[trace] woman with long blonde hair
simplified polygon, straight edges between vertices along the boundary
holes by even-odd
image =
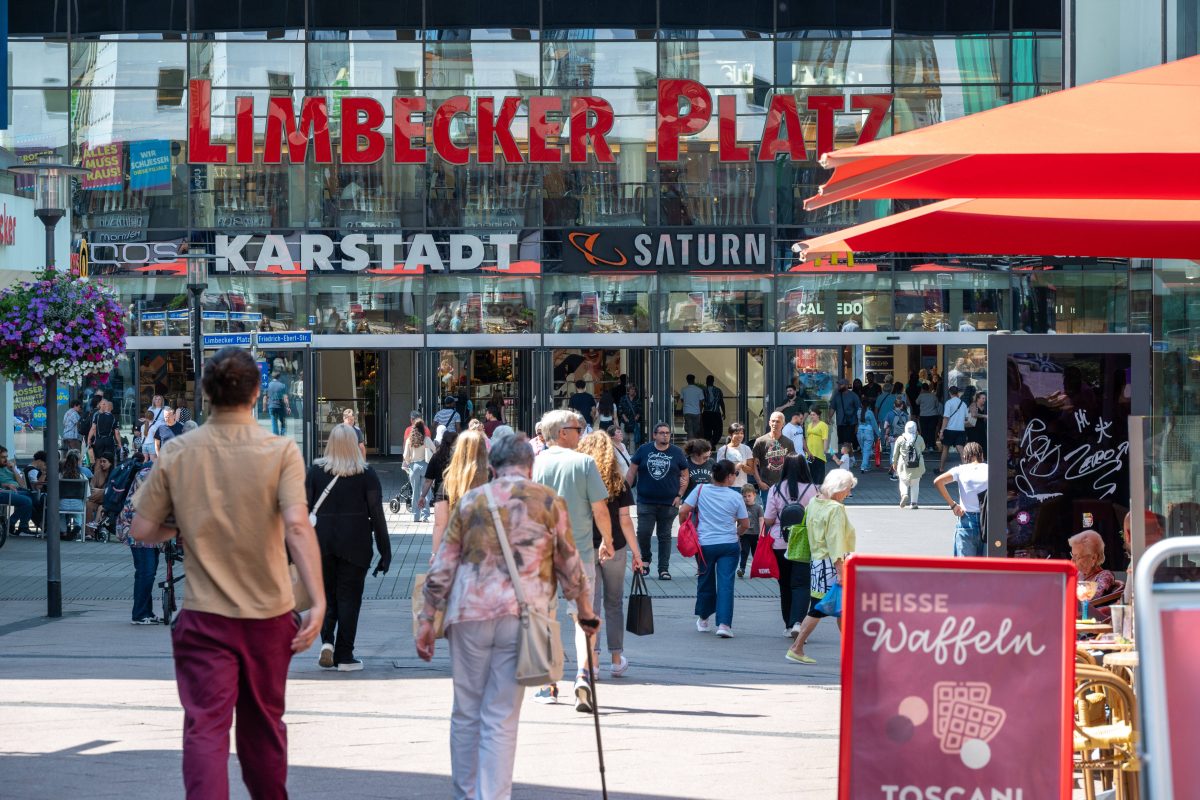
[[[598,612],[603,603],[603,617],[606,638],[611,658],[610,672],[613,677],[620,677],[627,671],[629,664],[623,653],[624,618],[623,601],[624,580],[626,568],[626,546],[632,553],[633,569],[640,572],[642,563],[630,511],[635,504],[631,491],[624,478],[625,471],[621,467],[612,438],[606,432],[596,431],[582,438],[576,450],[595,459],[608,494],[607,507],[610,516],[614,556],[598,564],[593,602],[593,606]],[[602,539],[601,534],[593,522],[593,544],[599,549]]]
[[[343,671],[360,671],[364,665],[353,653],[365,581],[372,557],[372,537],[380,555],[375,574],[388,572],[392,554],[382,503],[382,491],[379,478],[363,457],[354,429],[345,423],[334,426],[327,441],[323,457],[315,460],[306,477],[306,492],[310,511],[315,511],[317,537],[321,552],[326,604],[325,618],[321,633],[322,647],[318,663],[322,668]]]
[[[432,553],[436,553],[449,522],[450,515],[467,492],[487,482],[489,476],[487,439],[480,431],[467,431],[456,438],[452,455],[444,472],[442,483],[442,493],[435,502]]]

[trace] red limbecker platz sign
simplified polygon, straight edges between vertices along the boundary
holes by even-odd
[[[938,559],[854,555],[848,560],[844,602],[839,800],[1047,800],[1071,796],[1071,748],[1075,567],[1067,562],[951,558]]]
[[[504,163],[540,163],[587,163],[589,149],[600,163],[615,163],[615,156],[606,139],[615,122],[614,111],[607,99],[591,96],[563,97],[545,95],[500,97],[456,95],[428,108],[425,96],[394,96],[391,105],[391,159],[396,163],[426,163],[429,154],[424,144],[427,118],[431,120],[434,153],[451,164],[467,164],[474,150],[479,163],[495,163],[497,152]],[[334,163],[331,117],[340,120],[339,157],[343,164],[370,164],[382,160],[389,147],[382,129],[386,120],[385,105],[371,97],[337,96],[338,113],[331,115],[328,98],[318,95],[303,97],[298,119],[291,96],[268,98],[262,158],[264,163],[281,163],[285,148],[290,163],[304,163],[311,145],[315,163]],[[737,141],[736,97],[728,95],[717,96],[718,160],[725,162],[772,161],[779,155],[797,161],[808,160],[800,100],[795,94],[775,92],[767,108],[762,136],[755,148]],[[701,133],[713,121],[713,95],[699,82],[683,79],[658,80],[656,139],[658,161],[678,162],[680,139]],[[856,143],[874,141],[891,105],[891,94],[844,95],[840,94],[808,94],[803,105],[816,117],[815,159],[834,148],[835,114],[847,110],[868,112]],[[188,113],[189,126],[188,159],[190,163],[228,164],[230,146],[213,142],[211,83],[197,78],[189,82]],[[234,101],[234,162],[255,162],[255,108],[252,96],[237,96]],[[474,117],[473,141],[456,141],[451,132],[455,117]],[[523,103],[527,103],[528,139],[524,152],[512,130]],[[564,116],[570,121],[563,147]]]

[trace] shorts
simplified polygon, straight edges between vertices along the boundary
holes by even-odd
[[[953,555],[957,557],[981,557],[986,555],[986,544],[982,533],[980,512],[965,512],[962,517],[958,517],[956,525]]]
[[[947,430],[942,431],[942,442],[944,446],[950,447],[963,446],[966,442],[966,436],[965,431]]]

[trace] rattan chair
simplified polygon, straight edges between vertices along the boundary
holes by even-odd
[[[1081,773],[1086,800],[1095,800],[1095,778],[1101,776],[1103,785],[1115,785],[1117,800],[1137,800],[1139,761],[1137,755],[1137,742],[1140,734],[1135,696],[1129,684],[1106,669],[1086,664],[1076,664],[1075,711],[1073,742],[1075,769]]]

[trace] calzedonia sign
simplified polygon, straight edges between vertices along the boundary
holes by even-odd
[[[1075,568],[1070,562],[993,559],[933,559],[856,555],[847,560],[844,599],[839,800],[1044,800],[1071,796],[1071,742],[1073,710]]]
[[[188,117],[188,161],[194,164],[251,163],[256,160],[255,128],[265,128],[261,161],[281,164],[285,149],[290,163],[303,163],[310,157],[317,164],[331,164],[336,159],[345,164],[372,164],[388,158],[396,164],[426,164],[431,153],[452,164],[466,164],[474,154],[479,163],[586,163],[591,152],[599,163],[615,163],[615,155],[607,140],[615,121],[613,106],[601,96],[453,96],[431,105],[425,96],[394,96],[389,109],[372,97],[334,96],[334,109],[326,96],[304,96],[298,114],[292,96],[268,97],[266,108],[256,108],[253,96],[234,98],[234,145],[213,142],[211,82],[197,79],[189,82]],[[774,93],[767,108],[762,136],[756,144],[737,141],[736,98],[730,95],[713,96],[705,86],[689,79],[658,80],[656,104],[656,156],[660,162],[678,162],[681,141],[705,131],[716,117],[718,157],[721,162],[773,161],[778,157],[805,162],[810,154],[803,130],[806,117],[815,122],[814,159],[833,149],[836,113],[867,112],[857,143],[870,142],[877,136],[893,99],[891,94],[851,95]],[[519,115],[528,117],[528,139],[521,145],[512,128]],[[474,134],[467,140],[451,134],[468,117]],[[432,131],[432,149],[425,143],[427,124]],[[255,120],[265,115],[265,127]],[[330,121],[339,126],[335,136]]]

